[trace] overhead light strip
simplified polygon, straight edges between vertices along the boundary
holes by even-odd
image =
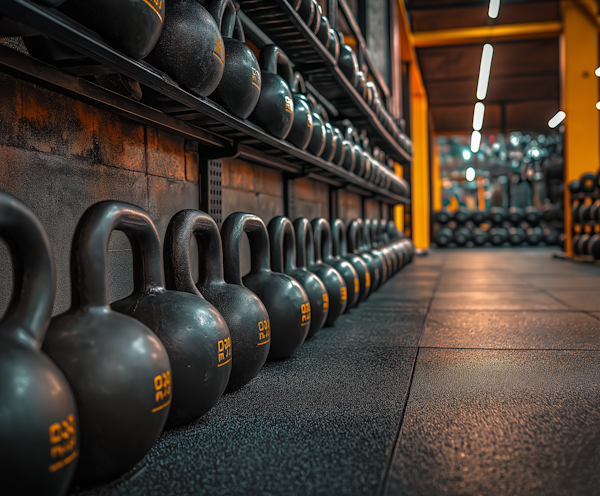
[[[500,4],[500,0],[490,0],[488,14],[489,17],[493,19],[497,18],[499,11]]]
[[[471,138],[471,151],[476,154],[479,150],[481,142],[481,133],[478,131],[473,131]]]
[[[556,115],[549,120],[548,125],[551,128],[555,128],[565,119],[566,115],[567,114],[563,111],[559,111]]]
[[[483,123],[484,116],[485,110],[485,105],[481,102],[477,102],[474,109],[473,126],[474,131],[481,131]]]
[[[478,84],[477,89],[477,98],[481,100],[485,99],[487,92],[488,84],[490,75],[491,65],[493,53],[493,47],[489,44],[485,44],[483,48],[480,68]]]

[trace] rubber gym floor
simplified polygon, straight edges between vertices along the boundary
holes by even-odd
[[[257,378],[239,392],[224,396],[213,410],[190,426],[165,432],[142,463],[119,481],[81,494],[116,495],[514,495],[600,494],[600,266],[552,258],[552,249],[491,249],[433,250],[428,257],[419,257],[355,310],[341,317],[334,327],[323,329],[290,360],[267,364]]]

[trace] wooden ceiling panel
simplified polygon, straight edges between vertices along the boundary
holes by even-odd
[[[544,100],[551,100],[558,101],[560,97],[559,86],[559,78],[558,74],[549,74],[538,76],[514,77],[495,78],[490,80],[486,102],[491,102],[493,103],[502,102],[535,101]]]
[[[465,133],[469,134],[472,132],[474,105],[463,105],[459,106],[445,106],[435,107],[431,109],[432,118],[434,122],[435,132],[438,134]],[[502,109],[501,105],[488,105],[486,107],[482,132],[499,132],[502,128]]]
[[[418,49],[417,53],[419,61],[419,65],[425,82],[438,80],[445,81],[450,79],[463,80],[470,78],[476,81],[478,76],[482,50],[482,45],[467,45],[458,47],[442,47]]]
[[[547,121],[554,116],[559,109],[558,101],[550,100],[551,101],[526,102],[506,105],[505,113],[506,117],[506,127],[508,132],[513,131],[548,131]]]
[[[545,39],[516,41],[512,42],[496,43],[493,44],[494,50],[490,78],[503,76],[522,75],[546,74],[554,72],[558,74],[560,65],[559,44],[558,38],[547,38]]]

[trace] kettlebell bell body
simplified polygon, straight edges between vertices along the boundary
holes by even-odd
[[[327,326],[332,326],[340,315],[344,312],[347,306],[348,292],[346,285],[341,275],[334,268],[329,265],[324,263],[320,254],[321,253],[320,240],[318,247],[313,237],[312,227],[309,220],[305,218],[299,218],[294,221],[294,227],[296,231],[296,240],[298,253],[302,249],[303,243],[313,240],[314,258],[313,263],[308,265],[307,268],[316,275],[323,283],[327,289],[329,300],[329,312],[325,324]]]
[[[274,271],[284,273],[295,279],[305,290],[309,300],[311,309],[311,324],[306,340],[311,340],[324,325],[329,312],[329,299],[327,290],[322,281],[313,273],[307,270],[307,260],[312,260],[313,256],[312,247],[304,243],[304,250],[300,250],[296,254],[296,237],[292,222],[286,217],[280,216],[272,219],[268,226],[271,249],[271,266]]]
[[[308,147],[312,137],[313,131],[313,117],[306,95],[306,90],[304,81],[300,73],[295,73],[291,84],[294,107],[294,114],[292,127],[286,139],[299,148],[303,150]]]
[[[266,361],[270,347],[270,324],[268,312],[261,301],[252,291],[240,285],[226,283],[223,278],[223,258],[220,232],[213,218],[204,212],[196,210],[182,210],[170,220],[165,239],[165,272],[167,287],[203,297],[215,307],[223,317],[228,326],[231,337],[231,346],[233,350],[231,372],[226,392],[236,391],[244,386],[256,376]],[[195,284],[192,274],[189,248],[192,235],[197,240],[199,259],[199,281]]]
[[[49,324],[55,295],[55,269],[49,241],[41,223],[28,207],[8,193],[0,191],[0,236],[8,246],[13,265],[14,282],[12,298],[0,325],[0,394],[3,403],[0,409],[0,444],[3,448],[0,457],[0,472],[4,492],[7,496],[40,495],[62,496],[67,491],[77,466],[80,447],[78,412],[70,385],[61,370],[39,349]]]
[[[370,219],[364,219],[363,226],[363,249],[372,255],[374,259],[375,263],[379,270],[381,275],[380,280],[379,286],[383,285],[386,281],[388,277],[387,270],[387,262],[381,251],[373,247],[371,243],[370,236]]]
[[[365,261],[360,257],[354,253],[349,253],[347,248],[346,235],[346,229],[344,223],[341,219],[336,219],[333,224],[332,229],[332,251],[334,256],[339,256],[350,263],[356,272],[359,282],[359,294],[356,306],[365,300],[369,296],[371,288],[371,277],[369,269]]]
[[[261,50],[259,56],[259,63],[261,70],[262,85],[258,103],[249,117],[249,120],[259,125],[267,132],[280,139],[285,139],[291,131],[294,118],[294,106],[292,93],[287,81],[292,81],[292,72],[291,63],[282,50],[275,45],[265,45]],[[285,77],[278,75],[278,70],[284,71]]]
[[[331,227],[328,221],[324,218],[317,218],[312,221],[313,234],[314,238],[315,248],[320,247],[320,253],[318,253],[324,263],[334,268],[342,277],[345,283],[347,290],[347,298],[345,314],[357,305],[360,293],[360,284],[358,275],[351,264],[347,261],[338,256],[334,256],[332,249],[332,236]]]
[[[285,274],[270,271],[270,250],[268,234],[263,221],[255,215],[240,212],[231,214],[224,222],[221,231],[225,277],[226,282],[245,286],[256,294],[263,303],[270,317],[271,341],[268,360],[277,360],[287,358],[294,354],[304,341],[309,331],[311,322],[311,309],[307,294],[297,281]],[[251,252],[251,270],[242,280],[240,270],[240,246],[244,232],[248,236]]]
[[[371,229],[370,234],[371,244],[374,248],[379,250],[382,254],[386,263],[386,270],[387,276],[389,279],[395,271],[395,265],[396,261],[394,257],[386,246],[382,246],[378,238],[379,230],[379,220],[373,218],[370,222],[370,227]]]
[[[185,89],[201,97],[205,97],[213,93],[219,84],[224,73],[225,61],[225,51],[223,39],[217,24],[208,11],[197,0],[168,0],[166,4],[165,21],[163,31],[154,48],[146,58],[147,62],[170,76]]]
[[[141,59],[147,56],[156,44],[163,28],[163,21],[166,17],[165,0],[129,0],[125,2],[118,0],[90,0],[83,2],[76,0],[66,0],[59,10],[76,21],[98,33],[109,44],[118,50],[135,59]]]
[[[358,61],[356,55],[351,47],[347,45],[343,42],[343,35],[339,34],[340,42],[340,53],[338,61],[338,65],[342,72],[346,77],[350,83],[354,86],[357,81],[357,74],[359,71]]]
[[[111,310],[108,304],[106,268],[109,238],[112,231],[128,229],[137,222],[120,202],[103,202],[89,208],[80,219],[74,235],[71,253],[71,285],[72,303],[70,309],[52,319],[43,348],[65,374],[73,390],[79,411],[81,439],[80,459],[75,478],[76,485],[86,488],[113,480],[129,470],[144,457],[161,433],[170,411],[172,395],[172,376],[168,355],[163,345],[154,333],[139,321]]]

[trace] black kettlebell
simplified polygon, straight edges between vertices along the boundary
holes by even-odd
[[[361,257],[369,269],[370,277],[370,294],[374,292],[379,286],[381,279],[381,273],[378,267],[375,263],[374,257],[370,254],[362,250],[362,229],[363,231],[362,219],[354,219],[350,224],[347,234],[347,242],[349,252]]]
[[[372,221],[373,237],[378,246],[377,247],[381,250],[391,263],[388,265],[390,268],[390,277],[397,272],[401,268],[403,260],[402,259],[402,252],[396,250],[386,238],[387,234],[386,230],[387,226],[387,219],[376,220],[376,219]]]
[[[300,73],[296,72],[290,85],[292,91],[294,107],[294,114],[292,127],[286,139],[291,143],[303,150],[309,146],[313,133],[313,116],[306,94],[306,89],[304,80]]]
[[[345,162],[347,149],[351,148],[350,147],[349,143],[345,142],[343,135],[338,127],[333,126],[333,129],[338,141],[338,145],[335,152],[332,162],[338,166],[342,166]],[[353,164],[349,165],[353,168]]]
[[[343,34],[339,33],[340,49],[340,53],[338,61],[338,66],[350,83],[354,86],[357,80],[357,74],[359,70],[358,60],[354,51],[350,46],[345,44],[344,41]]]
[[[340,43],[337,35],[335,31],[331,27],[329,30],[329,44],[328,49],[331,54],[336,62],[339,60],[340,52]]]
[[[315,243],[311,224],[307,218],[299,218],[294,221],[294,226],[296,233],[296,240],[297,252],[301,251],[307,242],[313,242],[313,252],[314,258],[311,263],[307,260],[308,263],[307,268],[317,276],[324,284],[327,290],[329,299],[329,312],[325,324],[327,326],[332,326],[340,315],[345,311],[347,305],[348,295],[348,290],[343,278],[334,268],[329,265],[324,263],[321,256],[321,247]]]
[[[505,228],[499,227],[495,227],[488,230],[489,235],[489,239],[491,243],[495,246],[499,246],[503,244],[507,241],[508,237],[508,232]]]
[[[293,77],[291,63],[283,51],[275,45],[271,44],[263,47],[259,54],[259,64],[261,68],[261,77],[262,81],[261,92],[258,103],[248,119],[260,126],[266,131],[279,139],[285,139],[291,131],[294,118],[294,106],[292,92],[286,81],[292,81]],[[284,77],[278,75],[278,71],[282,71]]]
[[[489,235],[487,231],[480,228],[474,228],[472,231],[473,239],[473,243],[477,246],[483,246],[489,239]]]
[[[320,40],[324,47],[328,49],[331,42],[329,34],[331,27],[329,20],[326,16],[320,15],[320,24],[318,29],[316,33],[317,38]]]
[[[118,0],[90,0],[83,2],[79,0],[67,0],[60,6],[60,11],[64,13],[76,21],[98,33],[108,44],[127,55],[135,59],[141,59],[147,56],[156,44],[163,28],[163,21],[170,11],[165,11],[165,0],[129,0],[125,2]],[[170,4],[174,0],[170,0],[166,3]]]
[[[538,225],[541,218],[541,215],[537,207],[533,206],[529,206],[524,209],[524,219],[529,225],[534,226]]]
[[[331,227],[328,221],[324,218],[317,218],[312,221],[312,225],[315,250],[320,249],[317,256],[322,258],[324,263],[334,268],[342,277],[345,283],[347,290],[347,299],[345,312],[348,312],[357,305],[360,294],[360,283],[357,272],[349,262],[343,259],[338,255],[333,254],[332,246],[333,242],[332,237]]]
[[[314,155],[318,157],[323,156],[327,142],[327,131],[325,126],[325,122],[321,115],[316,110],[317,104],[315,99],[310,94],[307,98],[307,100],[312,112],[313,126],[312,135],[307,149]]]
[[[445,247],[449,245],[453,241],[454,235],[454,231],[447,227],[440,227],[436,232],[434,237],[437,247]]]
[[[539,227],[531,227],[526,230],[527,237],[526,235],[526,240],[528,244],[533,245],[537,245],[543,241],[543,230]]]
[[[381,275],[380,286],[386,282],[388,278],[388,267],[387,260],[381,251],[377,248],[373,247],[371,239],[371,219],[364,219],[363,224],[363,237],[364,249],[370,253],[374,258],[377,265],[380,270]]]
[[[523,220],[524,216],[524,210],[519,207],[513,206],[508,209],[508,211],[507,220],[515,226],[519,225]]]
[[[315,14],[313,17],[311,22],[309,23],[309,27],[315,35],[318,33],[321,23],[321,10],[317,0],[311,0],[314,5],[314,8]]]
[[[525,240],[525,232],[522,228],[518,227],[512,227],[508,229],[508,240],[510,244],[514,246],[518,246],[522,244]]]
[[[267,360],[277,360],[287,358],[294,354],[304,341],[309,331],[311,323],[311,309],[307,294],[299,283],[290,276],[270,270],[270,250],[268,233],[264,222],[256,215],[240,212],[231,214],[224,222],[221,231],[225,277],[226,282],[245,286],[256,294],[264,304],[270,317],[271,333],[271,344]],[[240,271],[240,247],[243,233],[246,233],[250,244],[251,256],[251,268],[248,274],[242,278]]]
[[[45,494],[59,496],[65,494],[74,475],[78,460],[79,446],[78,415],[74,397],[66,378],[56,365],[40,350],[51,316],[55,294],[55,268],[49,240],[41,223],[27,206],[7,193],[0,191],[0,236],[8,246],[13,266],[13,291],[9,306],[0,323],[0,396],[2,403],[0,407],[0,442],[3,453],[0,457],[3,491],[8,496]]]
[[[225,61],[224,43],[219,27],[209,12],[196,0],[168,0],[166,4],[165,23],[162,33],[151,53],[146,57],[146,61],[173,78],[181,87],[201,97],[205,97],[213,93],[219,84],[224,73]]]
[[[293,0],[291,3],[293,8],[297,11],[300,16],[308,26],[312,22],[314,15],[318,14],[319,11],[315,12],[315,6],[312,0]]]
[[[171,368],[165,347],[154,333],[140,321],[112,310],[108,303],[107,278],[107,258],[110,235],[114,229],[137,233],[144,230],[139,224],[138,209],[119,202],[102,202],[91,207],[84,213],[76,228],[71,249],[71,287],[72,303],[69,310],[53,318],[42,348],[63,371],[73,390],[79,412],[81,439],[80,459],[75,478],[76,486],[89,487],[113,480],[133,468],[148,452],[162,431],[171,408],[172,386]],[[159,286],[161,282],[161,269],[159,264],[145,266],[147,273],[136,278],[136,288],[146,281]],[[142,251],[148,247],[135,239],[132,245],[134,260],[139,263]],[[140,232],[140,241],[146,240]]]
[[[240,284],[229,284],[224,281],[222,245],[219,229],[214,219],[204,212],[196,210],[182,210],[170,220],[165,239],[165,272],[167,287],[203,297],[215,307],[223,317],[229,329],[233,353],[232,358],[231,375],[225,392],[238,390],[252,380],[258,373],[266,361],[270,347],[270,322],[268,313],[264,305],[254,293]],[[193,235],[197,241],[199,260],[199,273],[198,282],[194,284],[194,277],[191,272],[190,249],[190,240]]]
[[[371,277],[369,269],[365,261],[359,256],[354,253],[349,253],[347,248],[346,235],[346,228],[344,222],[339,218],[334,221],[332,228],[332,252],[334,256],[338,256],[350,263],[356,272],[359,282],[359,294],[356,306],[365,300],[369,296],[371,288]]]
[[[329,120],[328,116],[322,105],[318,105],[312,94],[309,98],[309,104],[317,116],[321,117],[320,121],[323,123],[324,135],[323,142],[324,140],[324,148],[321,156],[326,162],[331,162],[336,154],[337,150],[341,145],[341,141],[335,133],[332,125],[328,122]]]
[[[209,97],[220,104],[227,110],[240,118],[245,119],[249,116],[257,105],[261,90],[261,73],[258,61],[252,51],[245,43],[244,33],[234,5],[232,0],[205,1],[201,3],[206,7],[219,26],[223,39],[225,55],[225,63],[222,77],[216,89]]]
[[[273,271],[285,273],[297,281],[305,290],[309,300],[311,309],[311,321],[310,328],[306,340],[312,339],[325,324],[329,311],[329,299],[326,287],[318,277],[307,269],[307,259],[311,263],[313,259],[313,246],[305,243],[296,254],[296,238],[293,224],[288,217],[279,216],[272,219],[268,226],[271,249],[271,267]]]

